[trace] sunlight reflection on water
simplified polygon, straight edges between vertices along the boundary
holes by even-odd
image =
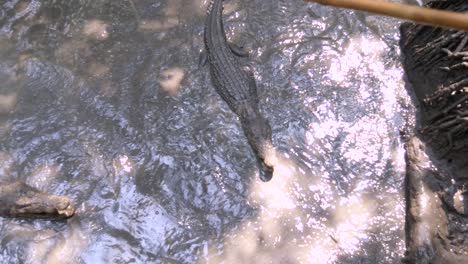
[[[324,89],[335,89],[336,93],[352,89],[345,100],[332,103],[324,101],[316,105],[313,113],[318,120],[309,124],[304,136],[308,147],[303,150],[305,154],[315,152],[325,163],[306,172],[286,154],[276,167],[273,179],[270,183],[255,182],[250,188],[249,201],[259,209],[258,215],[227,235],[224,249],[220,252],[214,249],[205,258],[215,262],[224,260],[229,264],[241,259],[263,263],[320,263],[333,263],[346,254],[360,256],[365,249],[368,253],[378,250],[386,251],[389,258],[378,263],[393,263],[393,258],[404,252],[403,232],[402,225],[404,214],[400,188],[404,169],[403,149],[395,139],[401,121],[399,100],[406,96],[399,63],[389,64],[385,61],[389,46],[377,36],[370,34],[363,34],[350,39],[342,54],[323,46],[320,61],[330,60],[323,78]],[[288,40],[283,41],[282,45],[303,41],[304,33],[282,33]],[[387,245],[383,242],[396,235],[402,239],[393,245]],[[351,111],[337,109],[336,104],[345,104],[351,102]],[[282,53],[287,57],[294,56],[296,49],[287,49]],[[390,186],[382,187],[382,181],[396,181]],[[305,99],[305,105],[315,101],[309,97]],[[315,22],[315,27],[326,28],[323,24]],[[305,60],[313,61],[312,57],[305,56]],[[350,120],[346,115],[354,116]]]

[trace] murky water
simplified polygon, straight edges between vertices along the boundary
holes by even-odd
[[[406,94],[399,57],[397,20],[325,7],[300,1],[226,1],[225,22],[229,38],[251,50],[251,60],[256,72],[262,111],[270,121],[280,160],[272,181],[265,184],[259,180],[255,159],[236,118],[212,87],[207,68],[199,67],[198,58],[203,46],[202,35],[207,1],[91,0],[72,1],[2,0],[0,7],[0,180],[21,179],[42,190],[72,197],[78,208],[76,216],[66,222],[0,219],[0,263],[220,263],[398,263],[404,251],[403,149],[399,137],[399,129],[411,123],[412,107]]]

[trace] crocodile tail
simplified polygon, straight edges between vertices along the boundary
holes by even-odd
[[[220,3],[221,5],[222,6],[222,4],[223,0],[211,0],[208,6],[207,10],[207,14],[210,14],[212,11],[215,5],[215,4],[219,3],[218,4]],[[221,9],[223,8],[221,7]]]
[[[208,16],[211,12],[212,11],[215,0],[211,0],[208,6],[207,10],[207,14]]]
[[[209,5],[207,11],[207,17],[205,23],[205,41],[207,41],[207,39],[206,38],[212,34],[219,35],[223,37],[225,41],[226,39],[222,17],[223,9],[223,0],[212,0]],[[211,27],[211,29],[208,28]],[[215,32],[217,33],[212,33]]]

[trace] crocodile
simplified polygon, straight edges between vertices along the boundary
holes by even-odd
[[[209,5],[205,23],[204,36],[204,42],[206,51],[207,61],[210,67],[211,79],[217,92],[235,114],[239,117],[241,125],[248,142],[256,155],[260,170],[260,179],[265,182],[271,180],[273,175],[274,167],[277,161],[275,151],[272,142],[272,131],[268,120],[260,113],[256,82],[251,67],[241,65],[239,57],[249,56],[243,50],[236,46],[228,43],[224,29],[222,16],[223,10],[223,0],[212,0]]]
[[[0,217],[8,217],[54,219],[61,219],[73,216],[75,209],[70,199],[66,197],[54,195],[42,192],[35,188],[30,186],[23,182],[19,181],[13,182],[0,182]]]

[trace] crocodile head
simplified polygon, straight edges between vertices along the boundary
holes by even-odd
[[[260,168],[260,179],[265,182],[266,182],[272,179],[274,167],[277,161],[275,151],[272,142],[272,131],[267,119],[259,114],[251,115],[241,118],[241,122],[243,130],[247,138],[250,145],[254,151],[257,157]]]
[[[68,218],[73,215],[75,210],[70,199],[66,197],[54,195],[42,192],[22,182],[14,182],[12,183],[0,183],[0,216],[28,218],[46,218],[51,219],[64,218]]]

